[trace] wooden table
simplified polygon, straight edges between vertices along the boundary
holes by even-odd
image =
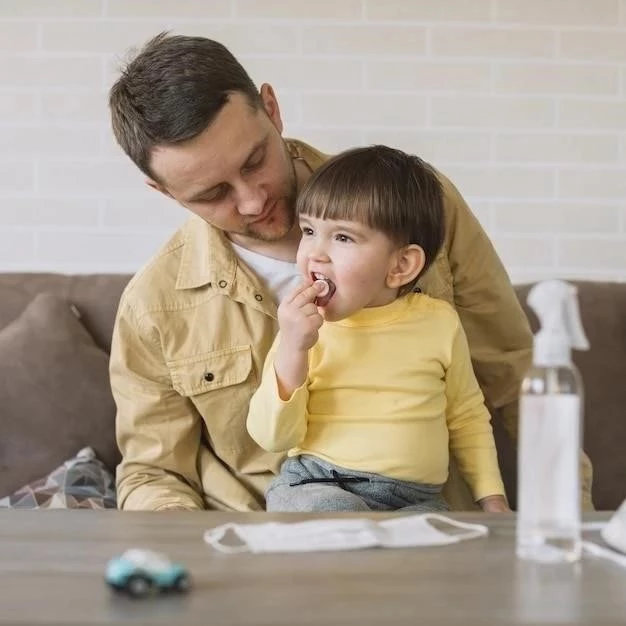
[[[170,512],[156,513],[122,513],[115,511],[4,511],[0,513],[0,624],[173,624],[289,626],[319,624],[331,626],[358,625],[518,624],[626,624],[626,571],[613,563],[585,556],[578,566],[537,566],[514,559],[514,516],[456,515],[465,521],[488,521],[491,536],[447,547],[292,555],[221,554],[203,543],[203,530],[228,521],[246,522],[305,518],[274,515]],[[102,580],[107,559],[134,546],[158,549],[187,565],[194,579],[194,588],[187,596],[167,595],[138,600],[112,593]],[[586,520],[607,520],[609,515],[598,513]],[[597,532],[586,535],[592,539],[599,537]]]

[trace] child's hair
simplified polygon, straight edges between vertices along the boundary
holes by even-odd
[[[437,255],[444,241],[445,229],[442,186],[435,170],[420,158],[386,146],[376,145],[346,151],[329,160],[313,174],[300,193],[297,202],[297,213],[323,219],[356,221],[384,233],[399,247],[417,243],[425,252],[425,264],[420,275],[426,271]],[[415,280],[401,288],[399,295],[407,294],[414,289],[419,276]]]

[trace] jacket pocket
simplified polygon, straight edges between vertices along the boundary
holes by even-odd
[[[245,345],[196,355],[170,362],[169,367],[174,389],[183,396],[188,397],[244,383],[251,376],[252,362],[251,346]]]

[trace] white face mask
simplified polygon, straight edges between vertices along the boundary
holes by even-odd
[[[225,524],[206,531],[204,537],[206,542],[222,552],[304,552],[360,549],[373,547],[396,548],[422,546],[439,546],[488,535],[488,529],[485,525],[464,523],[433,513],[391,518],[381,521],[358,518],[352,519],[324,519],[293,523]],[[429,519],[440,521],[465,532],[452,534],[440,531],[429,523]],[[222,542],[228,530],[233,532],[238,540],[237,545],[229,545]]]

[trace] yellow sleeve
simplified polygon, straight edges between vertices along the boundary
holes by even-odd
[[[450,363],[445,375],[447,406],[446,415],[450,441],[450,449],[459,467],[461,473],[468,484],[476,501],[490,495],[504,495],[505,491],[500,474],[495,443],[490,423],[490,415],[484,403],[484,399],[473,372],[466,337],[459,321],[456,330],[450,356]]]
[[[266,451],[275,452],[285,452],[295,447],[303,441],[307,428],[307,413],[308,393],[307,382],[296,390],[286,402],[280,399],[274,364],[276,351],[280,337],[279,332],[265,360],[261,382],[250,402],[247,420],[247,428],[250,435],[258,445]]]
[[[117,469],[117,486],[118,508],[128,510],[158,510],[175,508],[204,509],[201,483],[197,470],[197,461],[201,439],[200,418],[189,405],[172,387],[170,378],[157,338],[148,327],[141,323],[123,297],[114,328],[110,360],[110,377],[113,395],[117,406],[116,423],[116,436],[123,459]]]

